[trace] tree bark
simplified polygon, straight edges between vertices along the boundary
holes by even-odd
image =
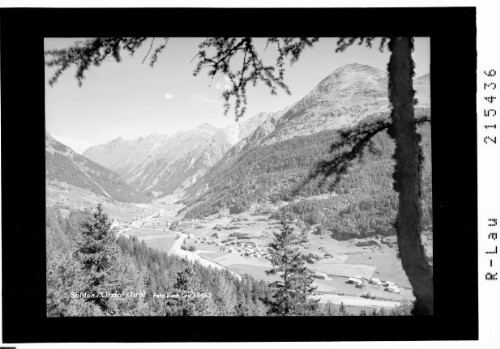
[[[417,134],[414,113],[414,92],[412,82],[414,71],[414,65],[411,55],[413,44],[412,38],[406,37],[393,37],[388,45],[392,52],[388,68],[389,72],[389,93],[392,106],[392,124],[390,132],[396,143],[395,154],[394,188],[399,194],[399,207],[395,226],[397,231],[399,253],[403,267],[411,283],[416,300],[413,312],[414,315],[432,315],[434,311],[433,271],[426,258],[421,241],[421,169],[422,155],[419,143],[421,137]]]

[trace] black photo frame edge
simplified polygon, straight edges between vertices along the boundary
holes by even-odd
[[[477,225],[476,66],[476,11],[474,7],[448,8],[227,8],[99,9],[13,8],[0,10],[2,126],[2,232],[3,341],[7,343],[54,342],[185,342],[294,341],[473,340],[478,338]],[[144,36],[161,36],[176,36],[429,36],[431,40],[431,78],[434,240],[435,315],[427,317],[207,318],[47,318],[45,306],[45,222],[44,91],[45,87],[43,45],[43,37]]]

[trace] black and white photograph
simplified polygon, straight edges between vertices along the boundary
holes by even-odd
[[[475,7],[387,7],[373,8],[295,7],[189,7],[145,8],[9,8],[0,10],[2,129],[2,341],[6,343],[104,343],[157,345],[161,343],[218,344],[339,343],[371,345],[426,343],[429,348],[438,341],[478,340],[485,322],[479,315],[493,312],[494,304],[481,290],[494,294],[497,276],[496,227],[499,218],[494,205],[478,205],[478,190],[493,196],[495,189],[481,174],[494,177],[494,170],[478,171],[496,145],[496,87],[498,66],[478,60],[477,15]]]
[[[335,37],[210,37],[206,38],[100,37],[96,38],[45,38],[44,45],[46,61],[46,93],[47,317],[86,316],[404,316],[433,313],[433,249],[430,81],[430,38]]]

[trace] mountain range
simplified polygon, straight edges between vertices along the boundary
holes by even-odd
[[[253,203],[264,204],[281,200],[290,200],[293,193],[301,186],[316,163],[330,156],[329,146],[338,136],[338,131],[347,127],[354,127],[373,118],[389,117],[390,107],[387,95],[387,79],[384,73],[372,67],[356,64],[351,64],[338,69],[319,83],[310,93],[286,110],[271,114],[248,136],[236,144],[200,179],[186,190],[184,201],[186,205],[185,218],[197,218],[207,216],[226,208],[232,213],[237,213],[250,209]],[[394,211],[395,194],[392,188],[391,176],[393,147],[388,135],[384,133],[376,138],[376,144],[380,150],[380,156],[367,156],[370,160],[363,166],[355,167],[341,183],[337,191],[346,194],[341,200],[312,201],[307,199],[302,207],[297,207],[296,213],[311,224],[321,221],[326,225],[338,218],[346,207],[353,207],[348,212],[356,212],[358,205],[372,208],[372,217],[383,216],[385,224],[377,223],[357,229],[358,235],[369,234],[379,228],[384,235],[393,230],[388,213]],[[430,115],[430,79],[427,75],[415,80],[416,96],[419,100],[416,115]],[[430,130],[426,126],[419,129],[423,137],[422,142],[426,163],[424,170],[425,192],[428,197],[424,207],[431,207],[430,198],[431,183],[430,176]],[[311,197],[327,193],[327,188],[318,188],[317,182],[310,182],[300,189],[300,196]],[[349,215],[348,223],[352,226],[356,220]],[[336,227],[338,237],[342,237],[343,230]],[[379,208],[380,203],[386,206]]]
[[[49,140],[46,152],[50,158],[65,156],[68,168],[70,160],[83,174],[78,176],[80,185],[88,186],[93,191],[102,195],[119,198],[116,193],[127,193],[127,200],[143,200],[145,196],[154,197],[170,194],[177,190],[185,190],[186,213],[187,217],[198,217],[215,213],[224,208],[229,208],[233,213],[248,209],[253,202],[261,202],[286,197],[297,184],[302,181],[314,164],[328,155],[329,144],[337,135],[337,131],[380,116],[389,115],[390,107],[387,91],[387,77],[386,73],[370,66],[358,64],[349,64],[339,68],[326,77],[309,93],[291,106],[277,112],[263,113],[241,120],[238,124],[223,129],[204,124],[188,131],[180,132],[171,136],[156,134],[132,140],[118,138],[105,144],[90,147],[80,156],[54,140]],[[417,101],[417,113],[430,114],[430,74],[414,79]],[[99,178],[107,178],[121,190],[117,191],[100,182]],[[58,170],[50,170],[50,160],[48,164],[48,174],[61,180]],[[315,195],[320,191],[309,188],[304,194]],[[388,153],[390,150],[386,140],[380,140]],[[88,167],[96,170],[89,172]]]
[[[132,140],[126,140],[119,138],[105,144],[91,147],[84,152],[84,156],[101,165],[116,172],[128,183],[142,192],[148,193],[154,196],[170,194],[179,189],[185,188],[194,183],[221,159],[225,153],[241,140],[246,138],[270,119],[277,113],[260,113],[253,117],[242,121],[236,126],[230,126],[223,129],[212,126],[207,123],[200,125],[194,129],[177,133],[171,136],[156,134]]]

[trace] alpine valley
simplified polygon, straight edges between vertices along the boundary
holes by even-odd
[[[266,257],[266,248],[279,224],[280,211],[290,211],[296,223],[309,236],[306,250],[308,267],[315,273],[315,283],[322,301],[362,308],[391,308],[413,297],[410,286],[399,260],[393,224],[399,200],[393,189],[393,142],[386,133],[376,135],[372,150],[353,166],[333,190],[315,180],[307,181],[308,175],[318,162],[330,157],[330,144],[339,137],[339,131],[356,127],[371,120],[389,116],[390,106],[388,99],[386,73],[367,65],[349,64],[337,69],[327,76],[309,93],[292,105],[282,110],[243,117],[235,126],[220,129],[207,124],[172,135],[155,134],[131,140],[117,138],[105,144],[91,146],[81,156],[46,133],[46,161],[47,205],[66,212],[94,207],[100,202],[112,219],[118,235],[133,236],[154,249],[183,257],[217,269],[226,269],[239,279],[247,273],[258,280],[273,280],[265,272],[271,266]],[[430,127],[429,123],[419,126],[424,159],[422,175],[423,199],[423,227],[422,238],[428,258],[432,262],[432,188]],[[416,116],[430,115],[430,78],[428,74],[414,79],[417,101]],[[400,293],[390,292],[377,284],[367,284],[363,290],[345,281],[358,276],[367,280],[374,278],[392,281],[399,286]]]

